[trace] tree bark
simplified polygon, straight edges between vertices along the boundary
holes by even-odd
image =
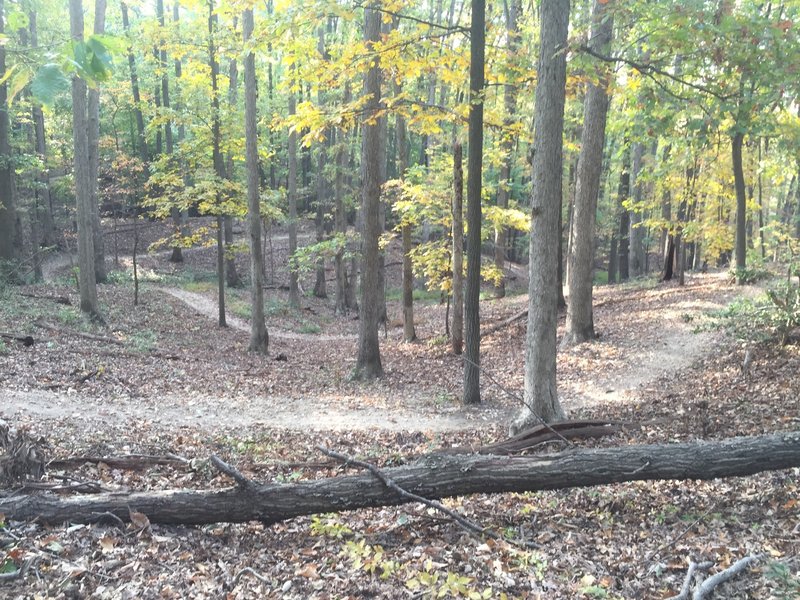
[[[330,145],[330,131],[326,131],[326,140],[320,143],[317,152],[316,194],[315,221],[315,235],[317,244],[323,242],[325,238],[325,230],[324,223],[329,187],[325,172],[327,160],[327,152]],[[320,255],[316,262],[315,275],[314,296],[318,298],[327,298],[326,274],[324,257]],[[331,59],[326,49],[325,32],[325,25],[320,25],[318,31],[318,51],[322,60],[326,62]],[[317,98],[319,106],[325,107],[325,96],[322,85],[318,89]]]
[[[570,0],[553,0],[542,4],[538,81],[535,94],[533,158],[531,206],[529,308],[526,339],[524,399],[524,407],[510,430],[515,433],[540,420],[548,422],[563,419],[564,413],[558,398],[556,384],[557,320],[557,286],[559,223],[559,213],[561,200],[563,161],[562,157],[566,72],[566,48],[570,7]]]
[[[746,232],[746,192],[742,156],[742,150],[744,135],[741,131],[736,131],[731,139],[732,162],[736,200],[736,222],[735,245],[735,260],[737,284],[741,285],[745,282],[742,277],[746,264],[747,239]]]
[[[74,164],[74,171],[77,211],[78,237],[79,285],[80,290],[81,310],[95,320],[102,320],[98,308],[94,262],[94,252],[92,230],[92,201],[89,160],[87,105],[87,83],[75,74],[72,78]],[[74,43],[83,43],[84,22],[83,15],[82,0],[70,0],[70,14],[71,36]]]
[[[464,316],[463,279],[463,172],[462,157],[463,153],[461,144],[457,142],[453,146],[454,158],[454,183],[452,208],[453,218],[452,232],[453,254],[453,315],[451,333],[451,344],[454,354],[459,355],[463,352],[463,320]]]
[[[94,88],[88,91],[88,126],[89,176],[92,216],[92,227],[95,279],[97,283],[105,283],[107,279],[107,272],[105,261],[104,240],[100,216],[100,205],[98,185],[100,123],[99,117],[100,107],[100,89]],[[95,11],[94,34],[99,35],[105,34],[106,0],[95,0]]]
[[[507,457],[478,455],[429,455],[410,465],[383,469],[382,473],[405,491],[430,499],[485,493],[524,492],[584,487],[634,481],[701,480],[750,475],[800,466],[800,435],[794,432],[761,436],[732,438],[722,441],[575,450],[549,455]],[[221,522],[259,521],[268,525],[303,515],[405,504],[410,500],[390,489],[370,473],[317,480],[298,484],[261,485],[244,479],[238,487],[219,490],[168,490],[125,494],[111,493],[66,497],[44,494],[0,498],[0,510],[7,519],[18,521],[36,520],[52,524],[66,522],[93,523],[109,512],[128,522],[131,511],[144,513],[151,523],[199,525]]]
[[[249,351],[265,354],[268,352],[268,332],[265,324],[264,305],[264,262],[261,241],[261,226],[257,118],[257,85],[254,54],[252,50],[244,57],[245,99],[245,128],[247,179],[248,217],[250,244],[251,302],[252,312]],[[253,35],[254,25],[253,9],[245,9],[242,15],[244,45],[246,48]]]
[[[628,198],[630,193],[630,173],[629,169],[630,155],[630,146],[626,139],[623,154],[621,169],[622,168],[619,182],[617,204],[619,213],[618,245],[617,262],[619,277],[619,281],[622,282],[629,280],[630,226],[630,212],[624,205]]]
[[[414,324],[413,287],[414,282],[412,256],[412,225],[407,223],[403,225],[401,229],[403,253],[403,318],[404,340],[409,343],[417,339]],[[397,113],[395,130],[397,146],[397,164],[398,178],[403,182],[408,165],[408,146],[406,125],[404,115]],[[395,96],[399,96],[402,90],[399,84],[395,83],[394,88]]]
[[[503,133],[501,144],[501,149],[503,156],[498,185],[497,204],[500,208],[507,209],[510,196],[511,176],[511,169],[513,162],[513,151],[516,137],[511,128],[517,118],[516,111],[517,82],[511,81],[504,85],[504,125],[506,129]],[[521,11],[520,0],[510,0],[507,5],[506,18],[508,60],[512,64],[517,61],[517,54],[519,50],[520,34],[518,27],[518,18]],[[495,286],[495,298],[504,298],[506,293],[504,271],[506,254],[507,235],[506,226],[500,225],[495,228],[494,264],[496,268],[503,276]]]
[[[224,219],[224,231],[226,262],[225,269],[227,286],[230,288],[236,288],[241,287],[243,283],[236,267],[235,254],[233,250],[233,217],[227,214]],[[236,58],[229,60],[229,77],[228,104],[229,110],[234,114],[236,110],[238,86],[238,67]],[[226,162],[225,177],[231,181],[235,180],[233,156],[229,151],[226,157]],[[237,28],[237,19],[234,17],[232,30]]]
[[[8,90],[8,82],[4,80],[0,87],[0,275],[11,273],[10,262],[16,257],[16,251],[14,242],[16,227],[17,212],[15,204],[14,175],[14,167],[9,137]],[[4,43],[0,48],[0,77],[6,78],[6,49]],[[0,0],[0,34],[4,33],[5,14],[4,9],[4,0]]]
[[[484,92],[485,38],[485,0],[472,0],[472,9],[470,39],[470,98],[468,129],[467,238],[467,270],[465,296],[465,348],[462,403],[466,405],[479,404],[481,400],[480,391],[480,303],[481,263],[481,232],[482,218],[481,203],[482,181]]]
[[[570,236],[572,240],[568,273],[569,299],[566,323],[566,331],[561,346],[566,347],[595,339],[592,305],[592,295],[594,268],[596,214],[602,167],[606,120],[609,103],[607,89],[611,72],[607,65],[601,65],[602,71],[598,83],[589,83],[585,99],[581,146],[576,175],[575,203]],[[606,55],[611,42],[613,27],[613,13],[609,14],[610,2],[595,0],[593,12],[593,23],[590,47]]]
[[[363,220],[362,233],[362,263],[361,298],[359,309],[359,337],[357,361],[353,374],[353,378],[367,380],[382,377],[383,373],[381,362],[378,333],[380,313],[380,300],[379,287],[381,282],[379,253],[380,219],[380,182],[381,174],[380,155],[380,124],[377,116],[381,103],[381,78],[380,55],[376,54],[365,77],[364,92],[367,99],[364,109],[364,120],[362,126],[362,196],[361,200]],[[381,37],[381,14],[373,3],[365,8],[365,41],[370,52]]]

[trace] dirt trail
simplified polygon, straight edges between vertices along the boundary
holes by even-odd
[[[202,294],[171,287],[160,287],[160,291],[180,300],[199,313],[215,321],[218,319],[218,306],[216,301]],[[341,335],[307,334],[269,328],[270,337],[281,339],[303,340],[311,342],[327,342],[345,340],[356,340],[356,335]],[[249,323],[237,317],[226,314],[226,322],[228,326],[234,329],[248,333],[251,331]]]
[[[453,403],[434,407],[430,397],[399,397],[389,388],[374,391],[301,398],[231,396],[219,398],[196,395],[176,395],[153,398],[146,397],[93,398],[71,390],[66,393],[37,390],[0,392],[0,416],[51,419],[66,418],[89,422],[111,422],[150,421],[164,425],[187,425],[211,428],[260,424],[289,429],[345,430],[368,429],[443,431],[475,428],[491,423],[506,423],[512,416],[513,408],[486,405],[475,408],[464,408]],[[631,401],[641,388],[653,386],[664,374],[676,374],[712,351],[722,338],[718,332],[694,333],[694,317],[724,306],[736,296],[755,294],[756,288],[727,288],[696,295],[687,290],[667,307],[650,307],[637,316],[648,335],[640,336],[634,323],[627,331],[617,332],[612,341],[601,339],[597,346],[585,348],[588,352],[612,350],[616,357],[601,375],[594,371],[571,373],[558,386],[567,413],[597,404]],[[207,296],[175,288],[163,287],[160,291],[184,303],[213,322],[217,317],[217,303]],[[270,329],[272,337],[316,343],[355,343],[355,336],[305,334]],[[243,335],[249,334],[249,323],[229,315],[228,325]],[[50,259],[48,272],[51,278],[55,270],[70,263],[71,258],[67,255]],[[665,294],[675,293],[666,288]]]

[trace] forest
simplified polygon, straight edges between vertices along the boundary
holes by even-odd
[[[308,0],[0,0],[0,598],[692,598],[798,598],[800,580],[800,1],[706,0]]]

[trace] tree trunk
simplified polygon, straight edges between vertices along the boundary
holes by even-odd
[[[453,147],[454,157],[454,184],[452,208],[453,217],[452,222],[453,264],[453,315],[451,337],[451,343],[454,354],[459,355],[463,352],[463,325],[464,311],[463,264],[463,183],[462,147],[460,143],[456,142]]]
[[[149,155],[145,131],[143,115],[141,108],[141,98],[137,73],[135,56],[133,52],[133,44],[131,43],[128,50],[128,59],[132,94],[134,105],[134,112],[137,130],[138,140],[137,147],[139,156],[146,169],[149,161]],[[121,2],[121,9],[123,28],[130,35],[130,28],[127,5],[125,2]]]
[[[800,436],[794,432],[760,436],[732,438],[720,441],[571,450],[556,454],[512,457],[485,455],[430,455],[408,465],[383,469],[381,473],[406,492],[431,499],[486,493],[526,492],[594,486],[634,481],[701,480],[752,475],[761,472],[800,467]],[[93,523],[110,513],[128,522],[131,511],[143,513],[152,524],[200,525],[221,522],[259,521],[267,525],[304,515],[404,504],[411,501],[386,485],[372,474],[359,474],[317,480],[305,483],[263,485],[243,479],[245,485],[219,490],[165,490],[124,494],[120,492],[62,497],[52,494],[0,497],[0,510],[8,520],[23,521]]]
[[[571,232],[572,243],[569,258],[569,302],[566,323],[566,331],[561,346],[565,347],[595,339],[592,305],[592,291],[594,271],[595,233],[597,206],[603,158],[606,120],[609,103],[609,98],[606,91],[609,81],[610,70],[605,67],[598,83],[590,83],[586,92],[581,145],[576,177],[575,203]],[[613,28],[613,13],[609,14],[610,2],[595,0],[593,12],[593,23],[590,47],[604,54],[608,54]]]
[[[472,0],[472,11],[470,37],[470,99],[468,129],[467,236],[467,270],[465,296],[465,347],[462,403],[468,405],[480,403],[480,326],[481,234],[482,217],[481,206],[482,179],[483,136],[485,41],[485,0]]]
[[[55,246],[57,234],[54,222],[52,199],[49,180],[46,167],[47,161],[47,151],[44,115],[41,105],[34,103],[32,107],[32,118],[34,130],[35,151],[44,168],[37,175],[38,185],[36,190],[37,210],[37,217],[40,221],[40,242],[47,247]],[[38,48],[38,37],[36,11],[32,9],[29,14],[29,27],[31,46],[34,50]]]
[[[569,0],[553,0],[542,4],[538,81],[535,94],[533,161],[531,209],[529,307],[526,340],[524,398],[524,407],[512,426],[512,433],[540,420],[548,422],[562,419],[565,415],[558,399],[556,384],[557,320],[558,315],[556,286],[558,265],[559,208],[562,193],[563,149],[563,131],[566,75],[566,48],[570,6]]]
[[[94,88],[88,91],[88,126],[89,176],[92,216],[92,227],[95,279],[97,283],[104,283],[107,279],[107,272],[105,261],[104,241],[100,215],[100,206],[98,184],[100,123],[99,119],[100,99],[100,89]],[[95,0],[95,12],[94,35],[102,35],[105,31],[106,0]]]
[[[226,263],[225,269],[226,275],[226,283],[229,288],[237,288],[243,285],[242,279],[238,273],[236,266],[235,255],[233,248],[233,217],[229,215],[225,215],[224,224]],[[230,60],[229,65],[229,81],[228,100],[229,110],[235,113],[237,102],[238,78],[238,68],[236,58]],[[225,175],[228,180],[235,181],[233,157],[231,153],[227,153]],[[236,18],[234,18],[233,29],[235,30],[237,25]]]
[[[328,199],[328,184],[325,172],[327,160],[327,150],[330,144],[330,132],[326,132],[326,140],[319,144],[317,156],[316,191],[315,229],[316,243],[324,242],[325,236],[324,220]],[[316,262],[315,275],[314,296],[318,298],[327,298],[326,274],[324,257],[320,255]],[[327,62],[331,58],[326,49],[325,34],[325,27],[321,24],[318,29],[318,51],[322,60]],[[322,85],[318,89],[317,99],[320,107],[325,106],[325,98]]]
[[[297,227],[298,221],[297,202],[297,132],[293,127],[289,132],[288,143],[288,206],[289,210],[288,221],[289,253],[289,305],[294,308],[300,308],[300,303],[298,273],[295,255],[297,248]],[[290,117],[296,113],[296,98],[294,92],[290,90],[288,97],[288,113]],[[291,77],[294,77],[294,67],[291,67]]]
[[[16,256],[15,239],[17,213],[15,204],[14,175],[14,169],[9,136],[8,91],[8,84],[6,79],[6,47],[3,43],[0,47],[0,75],[3,79],[0,89],[0,276],[10,274],[12,267],[10,263]],[[0,34],[4,34],[5,28],[4,0],[0,0]]]
[[[503,157],[498,185],[497,204],[500,208],[507,209],[510,196],[511,176],[511,169],[513,162],[513,152],[516,136],[511,130],[511,126],[517,118],[516,101],[517,84],[513,80],[504,85],[504,125],[507,129],[503,133],[501,144],[501,149]],[[518,27],[518,18],[521,11],[520,0],[511,0],[507,5],[506,26],[508,39],[507,44],[508,61],[512,63],[516,62],[520,41],[520,35]],[[505,226],[501,225],[495,228],[495,236],[494,259],[495,267],[502,275],[504,272],[506,255],[507,233]],[[495,286],[495,298],[501,298],[505,296],[505,276],[503,276]]]
[[[731,138],[732,164],[734,177],[734,183],[736,198],[736,220],[735,243],[735,260],[737,284],[741,285],[745,282],[742,277],[746,264],[747,239],[746,234],[746,193],[742,157],[742,150],[744,135],[741,131],[737,131]]]
[[[357,362],[353,374],[354,378],[367,380],[382,377],[383,373],[381,362],[378,333],[380,313],[380,262],[379,258],[380,214],[380,181],[381,173],[380,156],[380,125],[375,116],[381,106],[381,78],[380,55],[376,54],[365,76],[364,91],[367,100],[364,107],[364,120],[362,124],[362,189],[361,208],[363,217],[362,236],[362,260],[361,299],[359,309],[359,338]],[[365,8],[365,42],[370,53],[381,37],[381,14],[373,3]]]
[[[219,65],[216,58],[215,33],[217,28],[217,16],[214,11],[214,0],[208,0],[208,48],[211,83],[212,133],[212,154],[215,173],[219,180],[225,179],[225,171],[223,158],[221,150],[221,134],[219,88],[218,83]],[[218,290],[218,323],[220,327],[226,327],[225,302],[225,290],[224,229],[224,216],[217,214],[217,268]],[[217,205],[216,210],[221,211],[221,196],[218,190],[216,195]]]
[[[95,320],[102,320],[98,307],[95,275],[92,227],[92,200],[89,161],[87,103],[87,83],[75,74],[72,78],[74,171],[77,210],[78,232],[79,283],[81,303],[81,310]],[[70,14],[71,36],[74,43],[83,43],[84,22],[83,15],[82,0],[70,0]]]
[[[645,272],[644,230],[642,226],[643,218],[643,184],[640,180],[640,174],[644,153],[644,144],[640,142],[634,142],[632,150],[632,162],[630,180],[633,191],[633,206],[629,213],[630,221],[628,269],[630,278],[642,276]]]
[[[254,52],[250,50],[244,59],[245,97],[245,128],[247,179],[248,215],[250,246],[251,302],[252,312],[249,351],[267,354],[269,341],[264,312],[264,264],[261,242],[261,226],[258,147],[257,116],[257,87]],[[253,9],[246,9],[242,13],[243,33],[243,41],[246,49],[253,34],[254,26]]]
[[[630,215],[630,211],[623,205],[628,199],[630,192],[630,173],[629,169],[630,155],[630,147],[626,139],[623,154],[617,201],[619,216],[618,245],[618,261],[619,281],[622,282],[629,280],[629,267]]]
[[[403,317],[404,341],[411,342],[417,339],[414,324],[413,289],[414,282],[412,258],[412,227],[409,223],[402,226],[403,262]],[[404,116],[398,113],[396,119],[397,163],[398,178],[403,182],[408,165],[408,149],[406,125]],[[399,84],[395,83],[394,90],[395,96],[399,96],[402,90]]]
[[[336,169],[334,183],[334,227],[336,235],[340,238],[340,245],[337,249],[334,259],[335,279],[336,279],[335,312],[340,315],[346,314],[348,308],[346,299],[347,279],[346,267],[344,262],[347,225],[344,202],[344,173],[346,157],[346,140],[344,131],[338,129],[334,131],[335,137],[335,159]]]

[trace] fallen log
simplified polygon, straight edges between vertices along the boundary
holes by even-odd
[[[430,499],[482,493],[522,492],[590,486],[631,481],[705,479],[750,475],[764,471],[800,467],[800,432],[786,432],[771,435],[732,438],[723,441],[573,450],[547,455],[523,457],[506,457],[478,455],[429,455],[412,464],[383,470],[384,474],[407,492]],[[410,501],[370,474],[343,476],[289,485],[275,484],[261,485],[246,479],[239,473],[236,487],[219,490],[170,490],[147,492],[96,494],[92,496],[58,497],[52,494],[0,497],[0,513],[13,520],[38,520],[49,523],[97,521],[99,515],[109,513],[128,521],[131,510],[145,514],[151,523],[188,524],[258,521],[269,524],[304,515],[404,504]]]

